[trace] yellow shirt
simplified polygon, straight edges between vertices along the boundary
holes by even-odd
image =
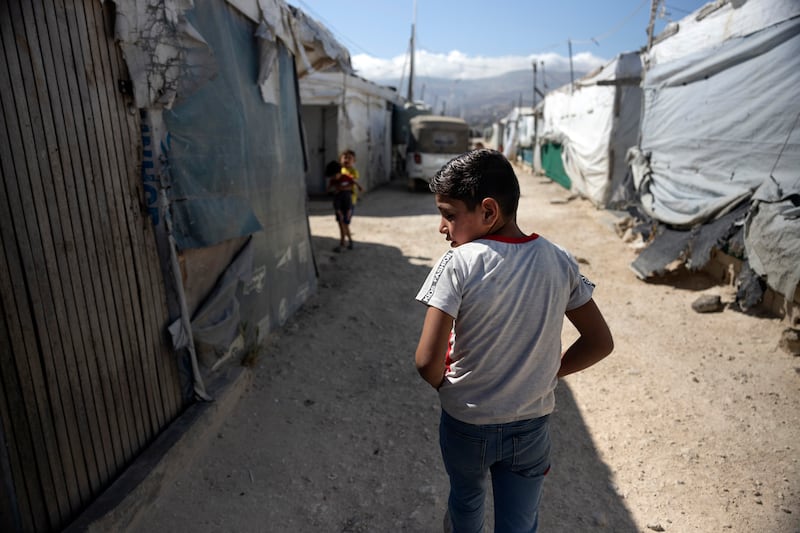
[[[353,167],[346,167],[342,166],[341,173],[351,176],[355,180],[359,180],[359,172]],[[352,197],[352,204],[356,206],[358,195],[358,187],[354,186],[352,190],[351,199]]]

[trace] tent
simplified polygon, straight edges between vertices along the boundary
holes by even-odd
[[[257,344],[292,315],[316,289],[316,275],[307,220],[304,159],[297,78],[325,68],[350,69],[349,53],[329,36],[329,32],[280,0],[219,0],[192,3],[173,0],[116,0],[116,35],[130,72],[134,99],[142,114],[143,184],[146,206],[153,220],[166,281],[171,292],[170,313],[174,321],[169,328],[175,348],[190,353],[192,385],[196,396],[206,398],[202,376]]]
[[[518,121],[518,156],[524,164],[530,165],[531,169],[535,172],[542,172],[541,151],[536,149],[539,145],[539,139],[543,124],[543,102],[538,102],[540,103],[528,112],[522,115]]]
[[[533,115],[533,109],[530,107],[522,107],[516,106],[500,121],[505,125],[502,129],[503,134],[502,141],[502,150],[507,159],[513,161],[517,159],[522,143],[530,143],[529,133],[532,133]],[[522,134],[524,130],[526,137],[523,141]]]
[[[641,110],[641,90],[639,86],[642,68],[639,52],[622,53],[602,67],[571,84],[548,93],[544,100],[544,124],[542,128],[541,143],[546,148],[551,178],[574,190],[600,207],[608,207],[614,194],[623,182],[627,171],[626,155],[628,149],[636,144]],[[552,155],[560,150],[564,177]]]
[[[643,278],[676,258],[685,258],[690,268],[700,268],[708,261],[708,247],[698,244],[704,234],[715,233],[704,240],[720,248],[736,248],[735,241],[743,239],[742,259],[777,292],[791,299],[800,280],[800,105],[796,92],[800,82],[800,2],[790,0],[713,1],[665,30],[646,55],[646,70],[643,82],[644,99],[640,143],[630,153],[634,187],[644,213],[664,227],[632,266]]]
[[[493,123],[490,129],[485,132],[484,137],[486,141],[487,148],[491,148],[499,151],[503,151],[503,146],[505,131],[505,120],[503,119]]]
[[[337,72],[314,72],[300,79],[301,112],[305,131],[305,139],[309,156],[306,186],[309,194],[324,194],[326,188],[324,174],[325,163],[338,158],[338,154],[345,149],[353,149],[357,155],[356,167],[359,171],[361,185],[368,190],[391,180],[392,166],[392,110],[400,100],[396,90],[363,79],[345,71]]]

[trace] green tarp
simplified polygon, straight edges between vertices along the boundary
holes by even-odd
[[[547,143],[541,146],[541,161],[542,167],[548,177],[568,190],[571,188],[571,181],[564,169],[562,161],[562,146],[558,143]]]

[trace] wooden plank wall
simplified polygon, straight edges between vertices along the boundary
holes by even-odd
[[[175,360],[166,345],[164,330],[167,320],[164,287],[150,222],[142,208],[140,118],[118,87],[118,81],[129,78],[113,37],[113,3],[94,0],[1,0],[0,5],[0,129],[0,289],[3,298],[0,337],[0,441],[7,445],[0,453],[0,531],[59,531],[87,506],[184,407]]]

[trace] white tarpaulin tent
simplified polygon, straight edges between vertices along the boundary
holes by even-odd
[[[504,154],[506,158],[512,161],[516,159],[523,142],[527,142],[531,141],[527,137],[528,132],[532,135],[531,128],[527,124],[529,118],[531,125],[533,120],[533,108],[529,107],[515,107],[501,120],[504,124],[502,145]],[[524,129],[527,138],[523,141],[521,134]]]
[[[542,138],[562,144],[562,158],[564,169],[571,181],[571,188],[587,198],[600,207],[606,207],[616,189],[623,181],[627,171],[626,154],[629,147],[636,146],[641,108],[641,90],[639,86],[642,67],[639,52],[621,54],[601,68],[575,82],[547,94],[545,98]]]
[[[536,136],[535,127],[536,123],[533,109],[529,108],[531,110],[520,116],[517,122],[517,143],[519,148],[528,148],[532,147]]]
[[[518,121],[518,139],[519,155],[522,159],[524,163],[530,164],[533,172],[542,172],[541,152],[538,148],[538,141],[543,125],[542,113],[543,107],[543,100],[534,108],[532,108],[529,114],[524,114]]]
[[[337,154],[346,149],[352,149],[357,155],[356,167],[359,171],[362,186],[367,190],[390,180],[392,167],[392,105],[400,101],[396,91],[388,87],[378,85],[346,72],[316,72],[303,77],[299,82],[302,111],[309,157],[309,170],[307,178],[307,190],[313,194],[324,193],[323,169],[328,160],[337,159]],[[335,125],[325,123],[323,116],[329,116],[328,122],[334,121]]]
[[[772,287],[791,298],[800,279],[800,219],[796,210],[800,191],[800,108],[800,2],[795,0],[714,1],[664,31],[668,36],[655,43],[646,58],[647,69],[643,83],[644,99],[640,146],[630,152],[634,181],[644,211],[654,219],[673,228],[686,229],[713,221],[738,207],[752,203],[746,221],[745,250],[752,267]]]

